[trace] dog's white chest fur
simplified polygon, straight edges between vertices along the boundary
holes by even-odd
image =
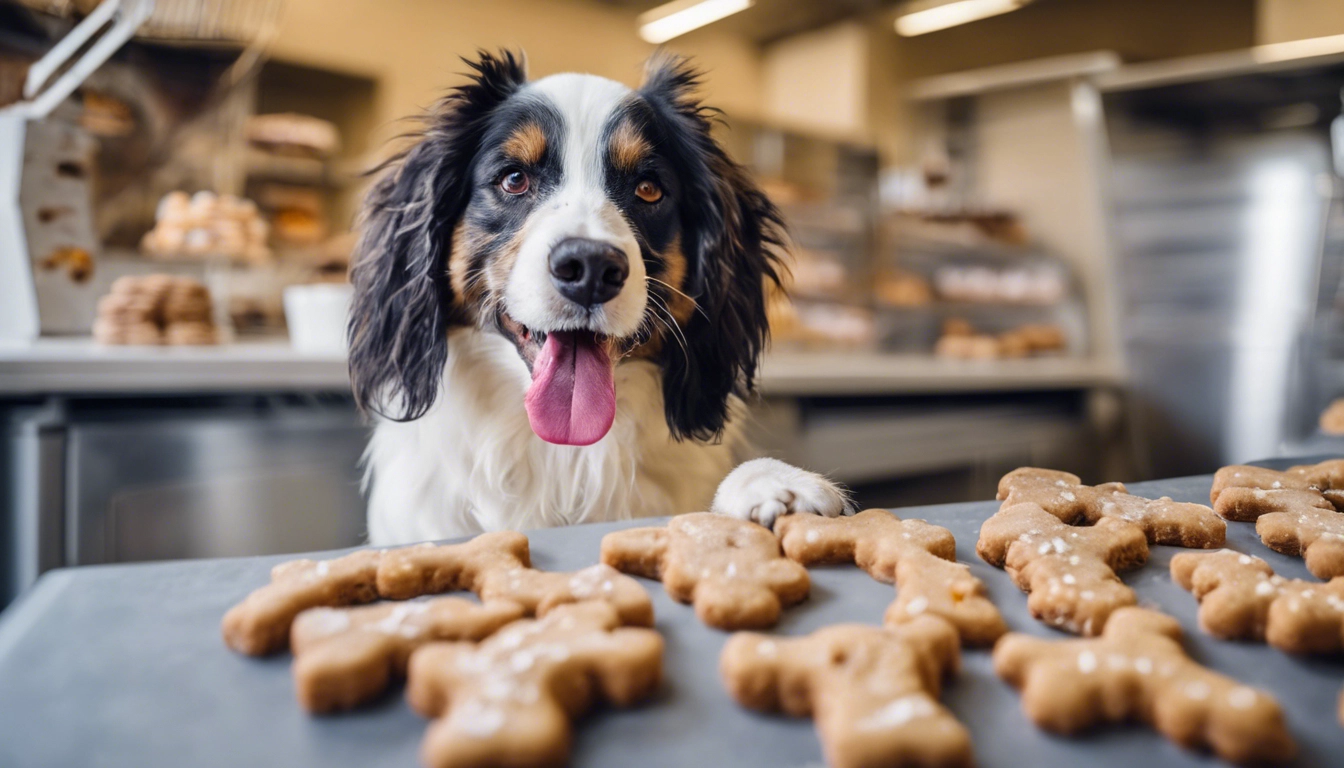
[[[476,534],[483,531],[533,528],[664,515],[708,509],[718,485],[742,457],[740,425],[730,422],[719,445],[671,439],[665,419],[659,369],[641,360],[616,367],[617,414],[611,431],[595,445],[580,447],[552,445],[534,436],[522,404],[530,378],[513,345],[496,334],[469,328],[451,333],[442,387],[434,407],[421,419],[404,423],[384,421],[377,425],[367,455],[372,484],[369,495],[369,533],[372,544],[387,545]]]

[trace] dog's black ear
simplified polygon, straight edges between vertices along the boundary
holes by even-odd
[[[720,437],[728,416],[731,396],[746,398],[753,391],[758,362],[769,335],[765,299],[767,283],[779,286],[785,231],[779,212],[741,166],[732,161],[710,135],[714,111],[701,105],[694,94],[701,75],[683,58],[660,55],[651,60],[640,94],[653,110],[661,149],[672,158],[681,179],[682,242],[688,264],[684,291],[696,300],[698,307],[683,328],[684,343],[666,343],[661,354],[666,419],[675,437],[708,440]]]
[[[447,330],[457,316],[447,269],[453,229],[471,196],[471,167],[491,112],[527,82],[522,59],[507,50],[496,55],[481,51],[476,61],[466,61],[472,70],[469,82],[448,92],[426,116],[412,146],[375,170],[383,174],[366,197],[360,221],[361,234],[351,271],[354,294],[348,328],[350,373],[354,397],[360,408],[397,420],[412,420],[424,415],[435,401],[447,356]]]

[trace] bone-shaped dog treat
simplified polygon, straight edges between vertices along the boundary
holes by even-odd
[[[1331,509],[1309,508],[1296,511],[1274,512],[1260,516],[1256,523],[1256,530],[1265,545],[1280,553],[1303,557],[1308,570],[1318,578],[1329,579],[1344,575],[1344,515]]]
[[[528,615],[544,616],[559,605],[595,600],[607,603],[615,607],[623,625],[653,627],[654,614],[651,600],[646,590],[634,579],[605,564],[597,564],[574,572],[548,572],[516,567],[489,570],[478,579],[476,592],[483,601],[506,600],[521,603]]]
[[[828,518],[812,515],[793,515],[780,518],[774,526],[786,556],[804,565],[855,563],[878,581],[897,584],[898,596],[885,615],[887,624],[902,624],[926,613],[941,617],[955,626],[964,642],[973,645],[990,645],[1007,630],[1001,615],[987,597],[983,583],[972,575],[966,566],[955,561],[955,540],[949,530],[920,520],[902,520],[885,510],[871,509],[850,517]]]
[[[1344,459],[1333,459],[1319,464],[1304,464],[1281,471],[1238,464],[1224,467],[1214,474],[1214,485],[1207,496],[1217,513],[1232,521],[1251,521],[1268,512],[1285,511],[1301,506],[1320,506],[1322,500],[1336,508],[1344,508]]]
[[[1035,503],[1064,522],[1071,524],[1094,524],[1104,517],[1118,518],[1139,526],[1144,531],[1149,543],[1199,548],[1221,547],[1225,542],[1226,524],[1208,507],[1198,504],[1176,502],[1167,497],[1153,500],[1129,494],[1122,483],[1108,483],[1096,486],[1083,485],[1079,477],[1067,472],[1034,468],[1019,468],[1001,478],[997,498],[1004,501],[1004,507],[1025,503]]]
[[[528,615],[543,616],[557,605],[594,600],[607,602],[616,607],[623,623],[629,625],[652,626],[654,622],[652,603],[647,593],[635,580],[601,564],[573,572],[546,572],[530,568],[530,549],[526,535],[514,532],[496,532],[481,535],[465,543],[453,545],[420,545],[386,552],[378,571],[378,587],[385,598],[400,599],[457,590],[473,590],[483,601],[509,600],[522,604]]]
[[[558,605],[596,600],[613,604],[625,624],[651,626],[654,621],[652,603],[646,591],[635,580],[600,564],[574,572],[542,572],[531,568],[528,538],[517,532],[484,533],[468,542],[450,545],[421,544],[396,550],[358,552],[335,560],[320,562],[301,560],[282,564],[273,569],[272,583],[257,590],[224,617],[223,631],[227,645],[243,653],[262,656],[285,648],[293,619],[302,610],[318,607],[338,607],[371,601],[380,597],[399,600],[451,591],[474,590],[483,601],[508,600],[521,604],[527,615],[544,615]]]
[[[315,561],[305,559],[283,563],[272,568],[270,583],[256,590],[227,612],[222,621],[222,631],[226,644],[236,651],[251,655],[262,655],[282,650],[288,642],[291,624],[296,616],[305,609],[324,606],[332,607],[371,602],[378,597],[376,578],[381,552],[365,549],[333,560]]]
[[[1344,510],[1344,460],[1330,460],[1318,464],[1297,466],[1282,472],[1258,467],[1235,465],[1221,468],[1215,475],[1210,496],[1216,512],[1229,520],[1256,521],[1257,532],[1266,546],[1284,554],[1302,556],[1312,574],[1325,579],[1344,575],[1344,515],[1338,510]]]
[[[436,545],[429,543],[388,551],[379,566],[377,580],[379,592],[384,598],[397,600],[453,591],[479,591],[480,583],[487,572],[499,569],[518,569],[530,567],[530,547],[526,536],[511,530],[481,534],[466,542],[450,545]]]
[[[1223,639],[1264,641],[1276,648],[1291,653],[1339,653],[1344,650],[1344,576],[1325,583],[1291,580],[1275,575],[1273,569],[1262,559],[1227,550],[1210,553],[1183,553],[1173,558],[1170,568],[1173,579],[1200,601],[1199,619],[1201,627],[1210,634]]]
[[[668,594],[679,602],[693,604],[698,617],[708,625],[727,630],[763,628],[776,624],[782,609],[806,599],[811,583],[805,568],[782,555],[778,539],[767,529],[750,522],[708,513],[692,513],[674,517],[665,528],[636,528],[606,534],[601,545],[601,561],[626,573],[661,580]]]
[[[1089,636],[1101,633],[1112,611],[1137,603],[1134,591],[1120,581],[1115,572],[1135,568],[1147,561],[1148,545],[1142,529],[1119,518],[1103,517],[1092,527],[1069,526],[1037,505],[1026,503],[1000,509],[982,525],[976,552],[989,564],[1006,569],[1020,589],[1029,593],[1028,608],[1037,619],[1070,632]]]
[[[1307,509],[1329,509],[1344,508],[1344,460],[1330,460],[1319,464],[1296,466],[1282,472],[1265,468],[1241,465],[1225,466],[1215,473],[1210,498],[1216,512],[1228,520],[1253,521],[1265,514],[1277,512],[1296,512]]]
[[[410,657],[407,694],[412,707],[426,717],[437,718],[429,727],[421,748],[422,763],[430,768],[474,768],[552,766],[565,764],[570,750],[571,722],[600,698],[623,708],[651,695],[661,680],[663,640],[656,630],[620,627],[620,619],[613,607],[600,601],[559,606],[541,619],[516,622],[476,646],[468,643],[436,643],[423,646]]]
[[[1149,724],[1172,741],[1186,748],[1210,749],[1224,759],[1239,764],[1286,762],[1296,751],[1277,702],[1267,694],[1213,672],[1191,660],[1183,651],[1179,622],[1156,611],[1130,607],[1113,613],[1101,638],[1051,641],[1010,632],[996,646],[992,657],[997,675],[1021,692],[1024,711],[1039,727],[1056,733],[1073,734],[1103,723],[1136,720]]]
[[[383,693],[392,680],[404,676],[409,657],[416,648],[433,641],[478,641],[524,615],[524,606],[507,600],[478,604],[458,597],[443,597],[426,601],[392,602],[354,608],[312,608],[298,615],[292,626],[290,645],[295,657],[293,673],[298,700],[308,711],[321,713],[353,708]]]
[[[958,638],[953,626],[935,616],[924,616],[889,631],[862,625],[832,625],[800,638],[783,638],[751,633],[736,633],[725,646],[720,661],[721,676],[730,694],[741,706],[760,711],[781,711],[795,717],[812,717],[829,766],[833,768],[881,768],[887,766],[935,768],[970,766],[973,758],[968,731],[938,702],[941,680],[959,667]]]

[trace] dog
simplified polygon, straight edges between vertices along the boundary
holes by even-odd
[[[660,54],[651,59],[639,90],[593,75],[560,74],[529,82],[522,57],[506,51],[469,60],[469,81],[451,90],[427,113],[412,145],[383,165],[365,200],[351,278],[355,290],[348,329],[350,374],[356,403],[377,420],[366,455],[369,537],[379,545],[463,536],[500,529],[522,529],[676,514],[705,509],[770,526],[783,513],[841,514],[849,508],[844,491],[824,477],[766,457],[747,461],[742,422],[768,332],[764,291],[782,280],[785,234],[779,211],[710,135],[714,113],[694,96],[701,76],[687,60]]]

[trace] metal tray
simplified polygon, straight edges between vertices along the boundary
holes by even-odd
[[[294,701],[287,654],[260,660],[228,652],[219,637],[219,619],[229,606],[266,581],[269,567],[286,558],[270,557],[80,568],[51,572],[0,618],[0,766],[321,766],[414,766],[426,722],[405,706],[398,689],[364,711],[314,719]],[[666,682],[657,698],[639,709],[596,711],[576,727],[572,764],[599,767],[716,766],[817,768],[823,760],[811,722],[744,711],[728,698],[717,677],[718,656],[727,634],[702,626],[689,608],[669,600],[658,583],[648,582],[666,644]],[[1187,649],[1198,661],[1278,696],[1300,748],[1299,766],[1344,765],[1344,732],[1336,718],[1336,700],[1344,683],[1344,659],[1295,658],[1263,645],[1216,641],[1196,628],[1196,600],[1171,582],[1166,568],[1176,548],[1154,547],[1150,564],[1126,577],[1144,600],[1178,617],[1187,633]],[[971,729],[980,766],[1198,766],[1219,764],[1215,758],[1183,751],[1141,725],[1107,728],[1083,738],[1062,739],[1038,731],[1021,713],[1017,694],[993,675],[987,650],[967,650],[962,675],[945,689],[943,699]],[[849,567],[814,568],[811,598],[786,614],[776,632],[796,636],[836,622],[879,623],[894,590]],[[983,580],[1013,630],[1065,638],[1030,618],[1024,597],[1003,572],[986,566],[973,553],[980,523],[998,508],[994,501],[897,510],[902,518],[922,517],[954,531],[959,556]],[[596,562],[601,537],[612,529],[661,523],[651,520],[530,532],[536,567],[568,571]],[[1252,524],[1229,525],[1229,547],[1264,557],[1285,577],[1308,577],[1301,561],[1271,553],[1255,537]],[[1138,494],[1206,501],[1211,479],[1206,476],[1133,485]]]

